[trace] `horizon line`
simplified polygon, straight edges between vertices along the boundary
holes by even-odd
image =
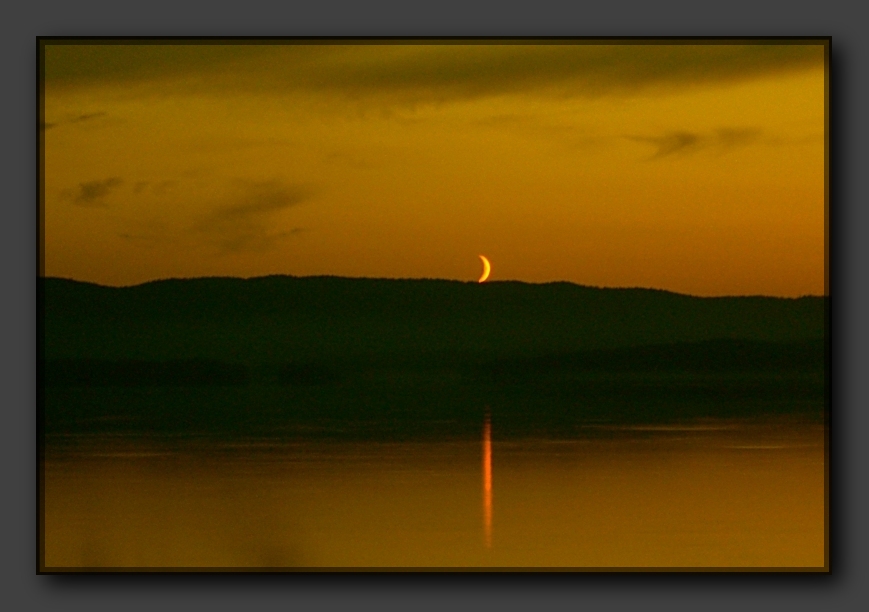
[[[418,282],[431,281],[478,285],[501,284],[517,284],[538,286],[564,284],[589,289],[622,291],[629,290],[651,291],[701,299],[744,298],[788,299],[793,300],[805,298],[830,298],[829,294],[803,294],[795,296],[752,294],[697,295],[673,290],[654,287],[630,286],[611,286],[589,285],[567,280],[557,280],[537,282],[514,279],[488,280],[482,283],[475,280],[466,280],[430,277],[390,277],[344,276],[333,274],[299,275],[285,274],[269,274],[250,276],[210,275],[202,276],[158,278],[125,285],[112,285],[91,281],[59,276],[50,276],[42,274],[36,277],[43,280],[60,280],[105,288],[120,289],[133,288],[156,283],[178,281],[215,280],[258,280],[270,278],[307,279],[327,279],[385,281],[407,281]]]

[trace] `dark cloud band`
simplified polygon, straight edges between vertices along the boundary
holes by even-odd
[[[346,100],[371,100],[383,103],[417,103],[516,92],[578,96],[631,93],[653,87],[670,87],[735,80],[824,66],[824,47],[820,42],[727,44],[638,44],[578,42],[574,43],[512,44],[502,41],[491,44],[383,44],[187,45],[51,45],[46,47],[46,86],[86,86],[96,84],[142,83],[165,93],[195,90],[217,94],[240,90],[270,93],[306,92],[333,95]]]

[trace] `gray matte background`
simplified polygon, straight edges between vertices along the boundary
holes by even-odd
[[[2,295],[0,448],[3,479],[0,596],[4,609],[124,610],[419,609],[480,609],[805,610],[862,609],[867,603],[867,447],[862,438],[867,432],[867,321],[867,244],[861,237],[867,229],[867,76],[869,72],[866,13],[856,2],[735,0],[717,2],[617,0],[584,4],[562,0],[529,2],[453,0],[420,3],[321,0],[307,5],[278,0],[214,1],[151,0],[133,5],[118,1],[46,1],[5,5],[0,19],[3,73],[0,158],[3,192],[0,202],[0,265],[5,286]],[[831,264],[834,331],[833,354],[832,575],[703,574],[469,575],[242,575],[36,576],[35,386],[36,168],[36,35],[791,35],[832,35]]]

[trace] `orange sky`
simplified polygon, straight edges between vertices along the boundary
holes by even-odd
[[[45,45],[44,146],[44,274],[123,286],[160,278],[226,275],[249,277],[270,274],[477,279],[481,252],[492,261],[491,280],[568,281],[586,285],[654,287],[698,295],[815,295],[824,294],[825,112],[824,48],[822,44],[479,44],[81,45],[51,41]]]

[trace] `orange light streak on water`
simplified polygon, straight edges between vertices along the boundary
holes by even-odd
[[[484,541],[487,548],[491,547],[492,541],[492,474],[491,451],[491,427],[489,415],[487,414],[484,421],[483,434],[483,505]]]

